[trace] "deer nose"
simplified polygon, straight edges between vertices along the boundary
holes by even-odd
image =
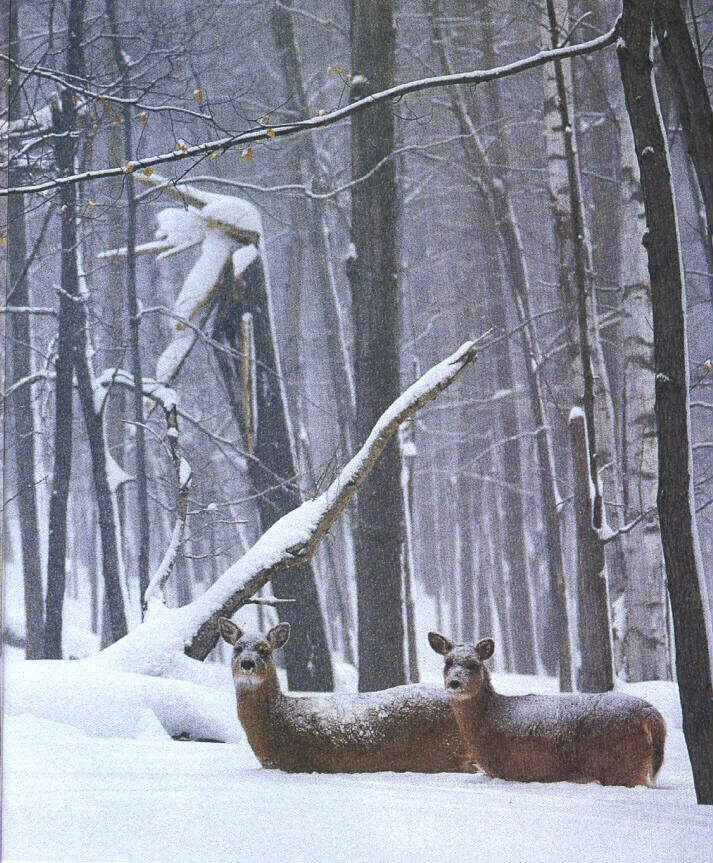
[[[248,659],[241,660],[240,666],[242,670],[247,672],[253,670],[255,666],[255,664],[252,660]]]
[[[451,680],[448,685],[450,689],[455,690],[460,689],[461,685],[460,681],[456,680]]]

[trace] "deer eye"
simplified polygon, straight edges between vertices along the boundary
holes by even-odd
[[[258,644],[256,647],[257,652],[261,657],[266,658],[270,653],[270,649],[268,645],[264,644]]]
[[[236,655],[240,653],[241,652],[243,648],[239,645],[235,645],[234,648],[234,652]]]

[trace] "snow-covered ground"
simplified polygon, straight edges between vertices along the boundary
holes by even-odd
[[[675,684],[641,684],[622,687],[657,704],[668,724],[666,757],[657,788],[620,789],[595,785],[510,783],[477,775],[372,774],[343,776],[295,775],[260,769],[235,721],[232,744],[176,742],[165,734],[166,717],[148,709],[135,714],[122,731],[116,718],[102,727],[58,709],[62,724],[40,716],[48,709],[29,710],[10,674],[4,739],[2,861],[224,861],[305,863],[375,861],[473,861],[535,863],[618,861],[709,863],[713,849],[713,811],[696,805],[682,731]],[[551,691],[554,681],[495,674],[495,684],[502,691]],[[223,717],[235,709],[229,688],[212,687],[213,698],[229,700],[219,711]],[[95,734],[123,733],[133,727],[134,738],[87,736],[86,729]]]

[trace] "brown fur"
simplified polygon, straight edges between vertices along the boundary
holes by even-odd
[[[263,638],[247,634],[223,617],[219,622],[222,635],[233,647],[232,670],[235,683],[238,715],[252,749],[263,767],[295,772],[347,773],[388,771],[441,772],[468,772],[474,769],[467,760],[466,753],[448,696],[439,688],[416,685],[396,687],[375,693],[292,697],[281,692],[271,651],[284,645],[289,637],[289,625],[282,623]]]
[[[641,699],[617,693],[507,696],[495,692],[484,662],[494,651],[493,639],[484,639],[476,645],[454,645],[437,633],[429,633],[432,648],[445,657],[444,682],[451,697],[459,728],[472,760],[485,772],[494,777],[522,781],[564,781],[583,782],[598,781],[603,784],[629,786],[644,785],[654,780],[663,760],[666,728],[663,717],[653,706]]]

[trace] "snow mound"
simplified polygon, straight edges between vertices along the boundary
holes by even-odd
[[[133,738],[166,736],[236,742],[243,736],[236,716],[235,701],[232,687],[216,688],[183,681],[160,678],[101,668],[79,661],[34,661],[11,664],[6,670],[5,693],[5,711],[11,716],[29,715],[35,720],[64,724],[93,737]]]

